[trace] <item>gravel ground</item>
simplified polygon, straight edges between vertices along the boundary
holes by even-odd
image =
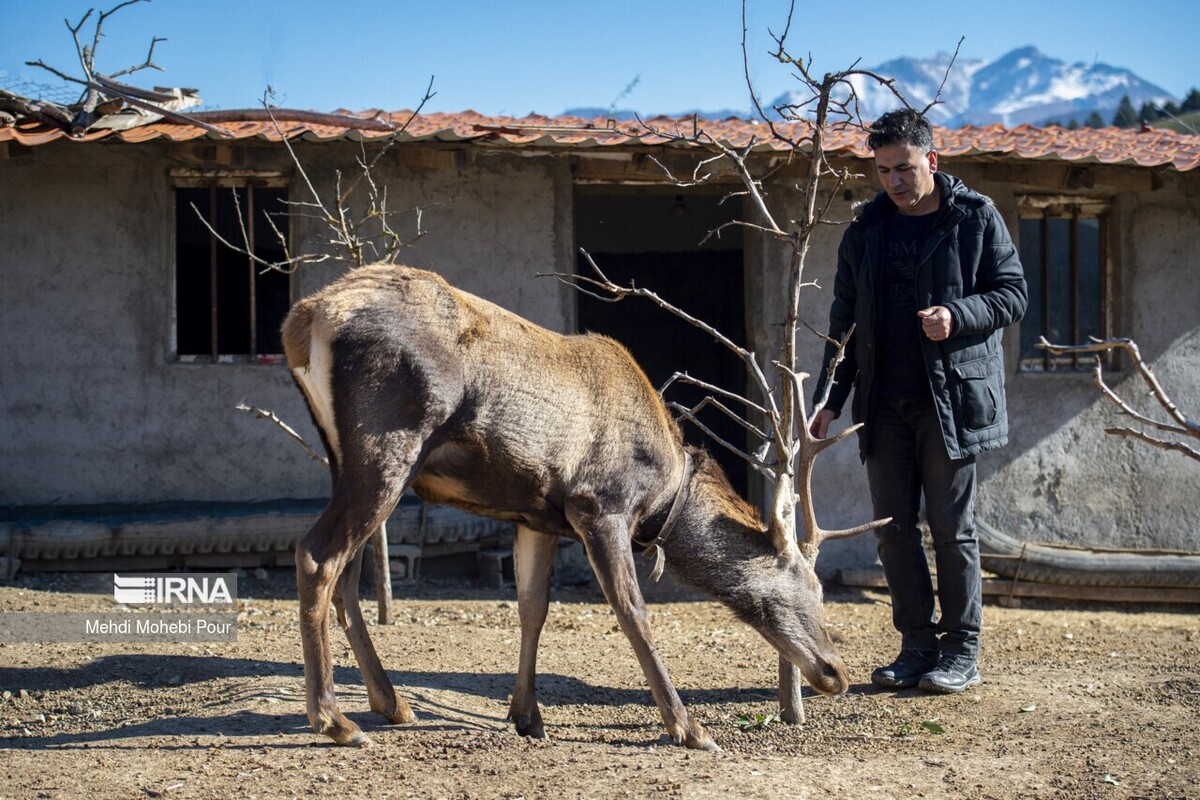
[[[929,798],[1200,798],[1200,627],[1195,609],[1064,606],[985,607],[984,684],[955,697],[933,697],[916,691],[882,692],[869,685],[869,671],[895,654],[888,601],[882,593],[830,589],[826,613],[854,681],[847,695],[806,697],[807,723],[792,727],[773,721],[776,656],[763,640],[717,605],[664,589],[648,593],[657,644],[686,705],[724,749],[702,754],[664,744],[660,720],[630,648],[601,597],[588,589],[557,590],[541,645],[539,688],[549,739],[524,741],[504,722],[520,637],[513,589],[485,590],[464,582],[427,580],[397,591],[393,625],[370,628],[386,669],[420,717],[414,725],[392,726],[370,713],[359,673],[341,632],[333,631],[335,674],[342,708],[372,736],[374,747],[338,748],[311,733],[306,722],[293,576],[284,569],[241,578],[237,642],[213,644],[0,644],[0,798],[430,797],[435,798],[764,797]],[[0,590],[0,611],[113,611],[111,575],[22,575]]]

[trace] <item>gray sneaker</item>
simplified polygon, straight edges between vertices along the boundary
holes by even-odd
[[[925,691],[942,694],[957,693],[982,682],[975,660],[969,656],[951,655],[943,655],[938,661],[935,667],[919,679],[919,688]]]
[[[923,676],[938,664],[938,652],[910,649],[903,649],[892,663],[877,669],[872,673],[871,680],[875,685],[886,688],[906,688],[916,686]]]

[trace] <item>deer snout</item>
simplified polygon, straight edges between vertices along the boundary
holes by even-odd
[[[823,694],[830,695],[844,693],[849,687],[850,683],[848,673],[845,665],[840,658],[822,662],[805,674],[806,679],[815,690]]]

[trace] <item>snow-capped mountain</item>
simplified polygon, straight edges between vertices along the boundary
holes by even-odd
[[[1073,118],[1081,122],[1094,110],[1108,123],[1125,95],[1137,110],[1144,102],[1163,104],[1176,99],[1166,91],[1142,79],[1129,70],[1097,62],[1069,64],[1040,52],[1035,47],[1022,47],[989,62],[958,59],[946,78],[950,55],[943,53],[928,59],[905,57],[889,61],[869,70],[880,75],[896,79],[896,85],[913,107],[922,108],[935,97],[944,78],[940,104],[929,111],[931,121],[946,126],[1037,123],[1055,120],[1065,123]],[[892,92],[863,76],[853,77],[862,118],[868,121],[900,104]],[[773,107],[803,99],[786,94],[774,99]]]

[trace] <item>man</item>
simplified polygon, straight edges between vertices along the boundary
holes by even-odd
[[[901,636],[900,656],[871,675],[874,684],[895,689],[916,686],[936,693],[956,693],[981,681],[977,667],[982,605],[978,543],[974,528],[975,454],[1007,444],[1001,329],[1021,319],[1027,306],[1027,291],[1019,259],[1003,221],[990,200],[940,171],[930,124],[916,112],[905,108],[881,116],[867,138],[883,190],[845,231],[839,251],[828,335],[839,341],[854,323],[856,329],[834,378],[827,405],[814,417],[811,433],[823,439],[854,386],[853,421],[866,423],[858,435],[876,517],[892,517],[892,522],[877,532],[878,551],[893,602],[893,622]],[[932,583],[917,524],[922,492],[936,557],[941,618],[936,618]],[[814,394],[819,399],[825,390],[826,374],[822,369]],[[826,364],[835,352],[831,344],[825,350]]]

